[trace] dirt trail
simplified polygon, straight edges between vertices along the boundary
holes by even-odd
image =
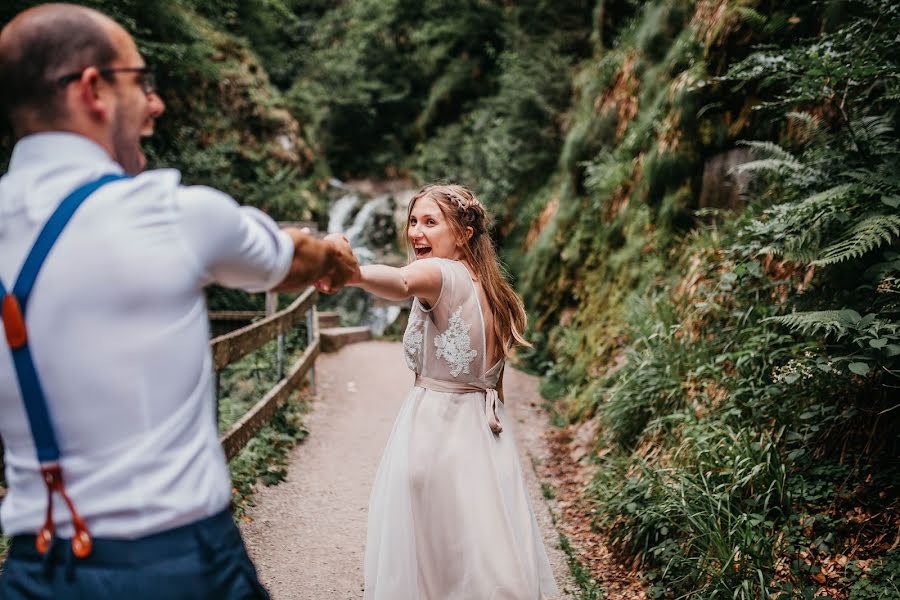
[[[241,525],[244,537],[262,580],[275,600],[355,600],[362,597],[366,515],[370,489],[381,454],[412,378],[403,360],[401,343],[374,341],[347,346],[335,354],[324,354],[317,360],[318,396],[306,421],[311,435],[293,451],[287,481],[273,487],[259,486],[255,506],[250,512],[252,522]],[[550,456],[541,434],[547,425],[545,414],[540,410],[536,379],[509,368],[505,380],[506,396],[533,505],[563,598],[573,598],[575,590],[548,508],[532,465]]]

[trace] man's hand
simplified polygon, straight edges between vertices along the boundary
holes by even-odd
[[[319,278],[315,283],[317,288],[327,293],[334,293],[346,285],[358,282],[361,278],[360,267],[347,238],[343,234],[333,233],[323,237],[323,242],[330,244],[333,258],[330,272]]]
[[[294,254],[288,275],[272,290],[280,292],[302,291],[306,287],[320,280],[321,284],[316,286],[326,292],[337,291],[351,280],[359,278],[359,265],[346,238],[340,234],[330,234],[320,241],[309,234],[309,230],[289,227],[283,230],[290,235],[294,243]]]

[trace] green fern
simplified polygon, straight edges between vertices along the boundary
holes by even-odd
[[[819,258],[823,239],[833,239],[835,230],[842,220],[846,220],[846,200],[853,198],[854,184],[839,184],[814,194],[800,201],[780,204],[765,210],[765,219],[753,221],[747,228],[748,232],[767,241],[761,254],[771,254],[781,256],[796,262],[806,264]]]
[[[787,326],[793,331],[809,336],[821,333],[832,335],[837,339],[849,334],[860,322],[862,318],[857,312],[849,309],[833,310],[800,312],[787,315],[767,318],[762,320],[783,324]]]
[[[824,144],[829,137],[826,126],[820,117],[804,112],[792,111],[787,113],[787,118],[800,128],[801,128],[804,141],[808,144],[815,142]]]
[[[770,141],[748,140],[737,142],[741,145],[749,147],[753,153],[759,156],[778,159],[786,162],[795,163],[799,165],[802,164],[796,156],[776,143]]]
[[[875,172],[869,169],[857,169],[843,173],[843,175],[860,183],[864,189],[872,193],[884,195],[891,195],[900,193],[900,174],[894,173],[890,174]]]
[[[754,155],[765,157],[758,160],[752,161],[736,166],[734,170],[737,174],[763,172],[778,172],[784,170],[798,174],[810,176],[815,176],[819,175],[816,171],[803,163],[794,155],[777,144],[769,141],[742,141],[738,144],[749,147]]]
[[[900,216],[894,215],[879,215],[875,214],[865,218],[851,227],[839,241],[825,248],[819,258],[810,264],[817,266],[822,266],[834,264],[851,259],[859,258],[868,252],[891,242],[896,236],[900,236]]]
[[[733,10],[740,16],[742,21],[754,27],[762,27],[768,22],[768,18],[758,11],[752,8],[744,6],[736,6]]]
[[[858,140],[870,144],[892,135],[894,130],[890,117],[883,115],[874,115],[862,117],[853,121],[851,125]]]
[[[799,203],[800,207],[818,209],[824,204],[829,204],[848,197],[853,189],[853,184],[840,184],[814,194],[803,200]]]
[[[816,177],[818,173],[799,162],[793,162],[770,158],[752,161],[738,165],[732,168],[733,173],[740,175],[746,173],[753,174],[769,172],[772,173],[779,173],[785,171],[812,179]]]

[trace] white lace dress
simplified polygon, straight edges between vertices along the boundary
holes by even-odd
[[[408,366],[416,373],[416,382],[401,408],[378,470],[370,500],[365,565],[365,600],[538,600],[559,595],[528,497],[509,421],[494,391],[503,364],[487,365],[484,321],[476,287],[463,263],[435,258],[442,271],[443,283],[439,299],[430,311],[415,300],[403,342]],[[498,419],[504,430],[497,436],[491,430],[491,419]]]

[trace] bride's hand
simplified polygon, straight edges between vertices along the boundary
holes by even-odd
[[[348,285],[361,281],[360,267],[347,238],[342,233],[333,233],[325,236],[322,240],[331,245],[332,253],[332,269],[314,282],[316,288],[326,293],[333,293]]]

